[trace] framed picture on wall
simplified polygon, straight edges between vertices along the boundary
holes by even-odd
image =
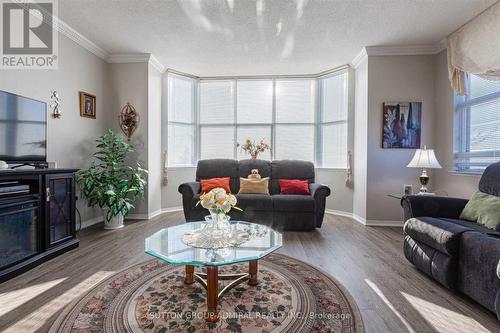
[[[80,101],[80,116],[83,117],[89,118],[96,119],[96,96],[85,92],[80,91],[79,93]]]
[[[383,118],[382,141],[382,148],[391,148],[414,149],[420,148],[421,144],[421,124],[422,102],[385,102],[383,105]]]

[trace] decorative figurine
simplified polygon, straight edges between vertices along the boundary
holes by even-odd
[[[250,175],[248,175],[248,179],[256,179],[260,180],[261,179],[261,175],[259,174],[259,170],[257,169],[252,169]]]
[[[62,115],[59,109],[60,100],[58,95],[57,91],[52,91],[51,96],[52,104],[50,104],[50,108],[52,108],[52,115],[51,113],[52,118],[57,119],[61,118]]]

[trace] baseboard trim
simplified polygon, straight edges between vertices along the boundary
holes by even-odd
[[[339,210],[329,209],[325,209],[325,213],[340,216],[352,218],[353,214],[350,212],[343,211]]]
[[[364,218],[356,214],[349,212],[342,211],[338,210],[326,209],[325,213],[339,216],[348,217],[361,224],[367,226],[378,227],[376,226],[385,227],[403,227],[403,221],[385,220],[373,220]]]
[[[83,221],[82,220],[80,230],[84,229],[96,224],[100,223],[104,221],[102,216],[99,216],[97,217]]]
[[[161,214],[162,213],[162,209],[159,209],[151,213],[135,214],[129,214],[126,219],[135,220],[148,220],[153,218]]]
[[[403,223],[402,221],[386,220],[367,220],[366,225],[369,226],[375,226],[394,227],[403,227]]]
[[[361,224],[366,226],[367,225],[367,221],[366,218],[365,218],[353,213],[352,216],[353,219],[357,222]]]
[[[173,212],[183,211],[183,207],[181,206],[176,206],[174,207],[163,208],[162,210],[162,213],[166,213]]]

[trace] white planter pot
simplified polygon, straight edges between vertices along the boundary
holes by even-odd
[[[109,222],[107,222],[105,217],[106,217],[108,211],[106,209],[104,212],[104,229],[108,230],[112,230],[117,229],[124,227],[123,220],[124,222],[124,218],[122,214],[120,213],[116,216],[112,218]]]

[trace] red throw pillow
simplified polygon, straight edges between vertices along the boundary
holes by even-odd
[[[279,180],[280,192],[282,194],[310,194],[309,185],[307,180],[285,179],[281,179]]]
[[[224,189],[227,193],[231,193],[230,186],[229,187],[230,177],[224,177],[222,178],[218,178],[204,179],[200,180],[201,186],[201,193],[206,193],[210,191],[215,188],[219,187]]]

